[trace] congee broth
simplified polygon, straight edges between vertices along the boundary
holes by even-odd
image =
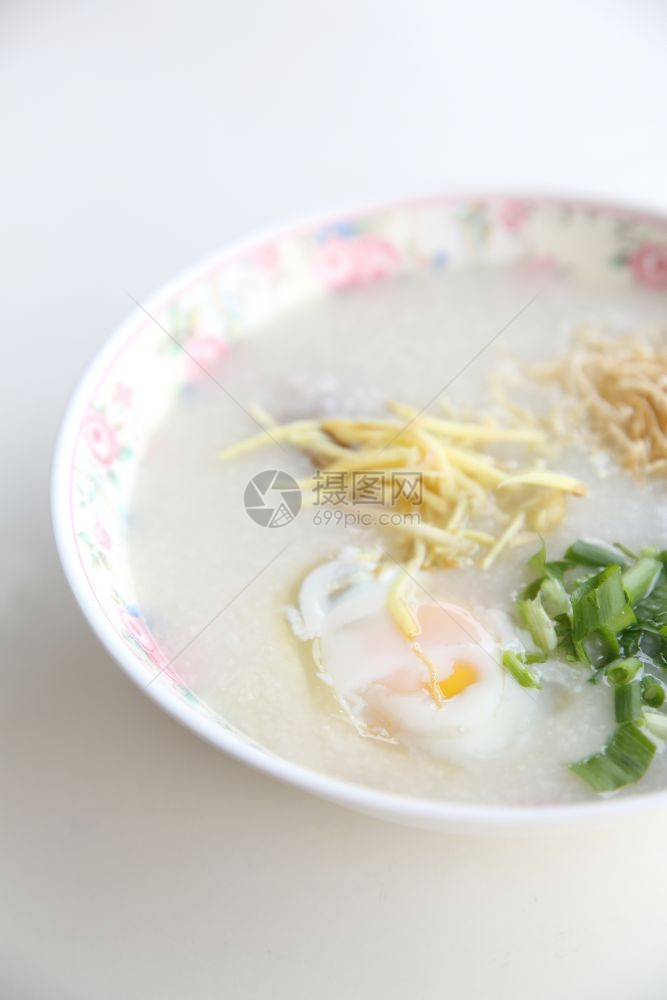
[[[193,377],[148,445],[135,484],[130,521],[132,569],[142,613],[180,677],[232,727],[279,755],[315,770],[373,788],[433,799],[517,804],[566,802],[661,788],[666,783],[663,628],[667,623],[667,588],[662,551],[667,513],[659,438],[643,460],[642,442],[663,412],[651,386],[664,361],[655,345],[660,317],[654,300],[638,291],[542,278],[496,268],[415,275],[310,301],[231,344],[213,373],[230,395],[201,373]],[[626,344],[620,362],[632,371],[632,386],[600,380],[595,373],[607,341]],[[277,470],[297,480],[304,503],[293,520],[290,505],[296,494]],[[577,378],[569,378],[568,353],[578,349]],[[272,528],[261,513],[262,505],[279,519]],[[581,341],[596,343],[581,360]]]

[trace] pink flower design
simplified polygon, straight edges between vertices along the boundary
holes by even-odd
[[[149,659],[161,674],[171,679],[175,683],[182,686],[183,682],[175,669],[170,664],[170,662],[162,651],[156,646],[151,650],[146,652]]]
[[[364,236],[347,239],[333,237],[325,241],[318,249],[315,256],[315,267],[321,281],[328,289],[339,289],[364,285],[389,276],[397,271],[399,264],[399,256],[396,250],[389,242],[378,237]]]
[[[111,538],[106,528],[97,520],[93,530],[95,538],[99,545],[109,550],[111,547]]]
[[[188,365],[190,381],[204,377],[204,372],[210,372],[227,350],[227,344],[217,336],[209,335],[193,336],[186,341],[184,346],[188,356]]]
[[[667,244],[648,243],[639,247],[632,255],[630,259],[630,265],[637,282],[647,287],[657,290],[667,289]]]
[[[121,614],[121,619],[124,627],[140,646],[151,663],[156,667],[157,671],[170,678],[174,683],[182,684],[182,680],[173,668],[165,655],[159,648],[151,634],[140,618],[125,609]]]
[[[279,262],[279,252],[276,243],[268,243],[261,246],[254,252],[253,259],[256,266],[264,270],[269,271],[277,267]]]
[[[157,647],[153,638],[141,619],[126,610],[121,612],[121,620],[125,629],[137,642],[141,646],[143,650],[150,654],[156,652]]]
[[[388,277],[398,271],[399,259],[396,249],[387,241],[376,237],[366,237],[357,242],[357,265],[360,283],[363,284]]]
[[[100,414],[93,414],[87,420],[84,426],[84,436],[90,450],[95,458],[103,465],[107,467],[111,465],[119,452],[120,448],[114,431],[105,419]]]
[[[501,203],[499,210],[499,216],[501,221],[508,230],[514,231],[521,227],[530,215],[530,207],[526,202],[515,199],[508,199]]]
[[[315,267],[322,282],[327,288],[334,289],[349,287],[355,283],[355,267],[352,241],[339,238],[333,238],[326,241],[317,251],[315,257]]]
[[[113,398],[116,401],[125,405],[130,405],[133,397],[132,389],[126,385],[118,381],[115,388]]]

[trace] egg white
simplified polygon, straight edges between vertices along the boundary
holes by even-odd
[[[291,625],[301,639],[310,639],[319,676],[331,687],[342,707],[361,734],[406,743],[437,757],[460,763],[492,755],[524,730],[535,709],[536,697],[521,687],[503,668],[500,638],[507,647],[508,631],[513,645],[518,643],[498,611],[488,613],[496,634],[492,634],[465,606],[431,594],[428,572],[416,577],[412,609],[420,623],[419,648],[436,669],[438,681],[446,681],[463,662],[476,679],[451,697],[436,700],[429,688],[430,670],[397,626],[386,604],[391,583],[402,570],[395,566],[380,568],[377,554],[346,550],[339,557],[316,568],[304,579],[299,596],[299,615],[290,614]]]

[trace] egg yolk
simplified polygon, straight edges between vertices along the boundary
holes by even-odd
[[[472,664],[463,660],[458,660],[454,662],[452,671],[449,676],[437,683],[444,698],[452,698],[459,694],[469,686],[477,681],[478,677],[477,672]]]

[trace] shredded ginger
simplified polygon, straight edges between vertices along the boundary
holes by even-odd
[[[423,485],[420,506],[414,507],[408,497],[400,497],[391,509],[405,514],[418,510],[419,519],[409,518],[386,526],[400,533],[410,546],[403,559],[410,559],[413,569],[459,565],[476,561],[486,570],[506,548],[524,544],[556,527],[563,520],[566,495],[585,496],[588,488],[578,479],[546,467],[546,434],[534,426],[501,427],[490,421],[472,422],[424,414],[403,403],[389,403],[390,417],[371,419],[328,418],[301,420],[286,424],[271,423],[270,438],[285,443],[308,456],[320,474],[371,470],[388,484],[395,472],[420,473]],[[262,433],[225,449],[221,457],[228,460],[270,443],[269,435]],[[316,479],[312,477],[299,483],[306,497],[315,490]],[[413,630],[408,615],[403,615],[402,629],[408,636]],[[396,599],[396,617],[401,618],[401,606]],[[499,449],[506,454],[510,457],[498,458]]]

